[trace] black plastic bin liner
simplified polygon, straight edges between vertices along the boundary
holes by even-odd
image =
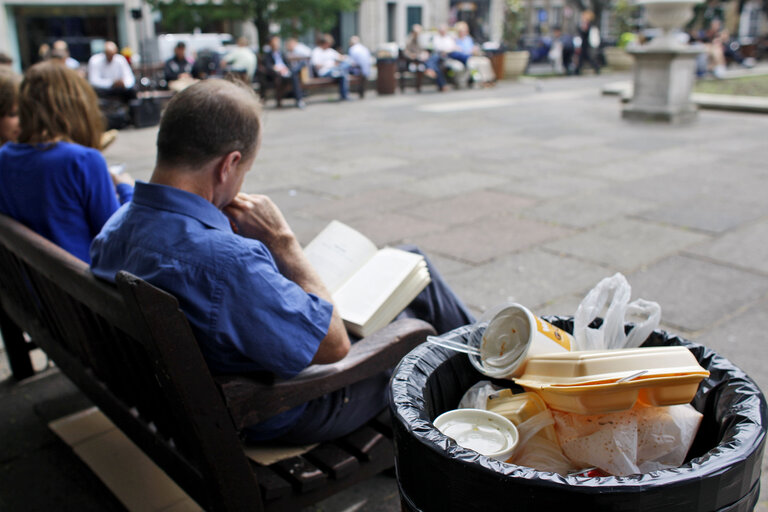
[[[740,369],[710,349],[662,331],[655,331],[643,346],[681,345],[689,348],[710,376],[702,382],[692,404],[704,417],[685,464],[677,468],[624,477],[567,477],[493,460],[460,446],[433,427],[431,421],[440,414],[456,407],[464,392],[477,381],[487,379],[472,367],[466,355],[426,343],[413,350],[397,366],[390,385],[390,402],[394,430],[397,478],[403,504],[406,509],[430,511],[488,511],[499,510],[522,511],[672,511],[748,511],[753,509],[759,497],[761,464],[766,430],[766,401],[757,385]],[[572,318],[546,317],[550,322],[572,333]],[[455,340],[468,336],[469,328],[464,327],[447,334]]]

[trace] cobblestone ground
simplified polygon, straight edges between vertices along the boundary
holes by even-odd
[[[265,109],[263,147],[245,183],[245,191],[269,194],[281,208],[304,244],[329,221],[337,218],[369,235],[378,244],[416,243],[429,254],[453,287],[476,313],[511,298],[540,314],[573,314],[581,298],[597,281],[620,270],[633,286],[633,296],[657,301],[663,306],[662,327],[710,346],[743,367],[764,390],[768,384],[768,358],[762,336],[768,316],[768,168],[765,164],[766,116],[702,111],[697,123],[686,127],[622,122],[618,100],[600,95],[600,84],[618,79],[617,75],[503,83],[491,90],[412,93],[340,103],[318,96],[310,97],[308,109]],[[395,480],[381,476],[321,504],[322,510],[400,510]],[[123,131],[105,154],[110,163],[124,162],[135,178],[148,179],[153,164],[155,129]],[[42,441],[28,441],[25,453],[2,447],[0,472],[22,474],[30,457],[72,459],[41,433]],[[73,484],[63,470],[46,469],[54,494],[71,492]],[[0,504],[9,499],[19,478],[0,480]],[[109,502],[95,484],[82,491]],[[2,402],[14,394],[10,381],[3,384]],[[768,510],[764,493],[757,510]]]

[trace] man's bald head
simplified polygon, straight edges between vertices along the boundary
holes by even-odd
[[[161,121],[157,139],[157,167],[181,167],[194,168],[234,151],[239,151],[245,161],[255,154],[259,138],[261,105],[258,98],[250,87],[219,79],[210,79],[196,83],[174,96],[166,108]]]
[[[104,53],[106,57],[107,61],[111,61],[114,56],[118,52],[118,48],[116,44],[111,41],[107,41],[104,46]]]

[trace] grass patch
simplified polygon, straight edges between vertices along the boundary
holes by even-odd
[[[768,97],[768,75],[747,77],[718,80],[704,80],[698,81],[694,87],[694,92],[699,93],[756,96]]]

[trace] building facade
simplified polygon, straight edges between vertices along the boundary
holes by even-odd
[[[153,41],[155,35],[152,14],[150,7],[140,0],[78,0],[74,3],[67,0],[0,0],[0,51],[7,53],[14,59],[14,67],[19,71],[28,67],[39,60],[38,50],[42,44],[49,44],[58,39],[65,40],[69,46],[71,55],[84,64],[91,54],[101,51],[104,41],[114,40],[121,48],[128,46],[138,55],[145,51],[150,51],[151,44],[144,45],[141,41]]]

